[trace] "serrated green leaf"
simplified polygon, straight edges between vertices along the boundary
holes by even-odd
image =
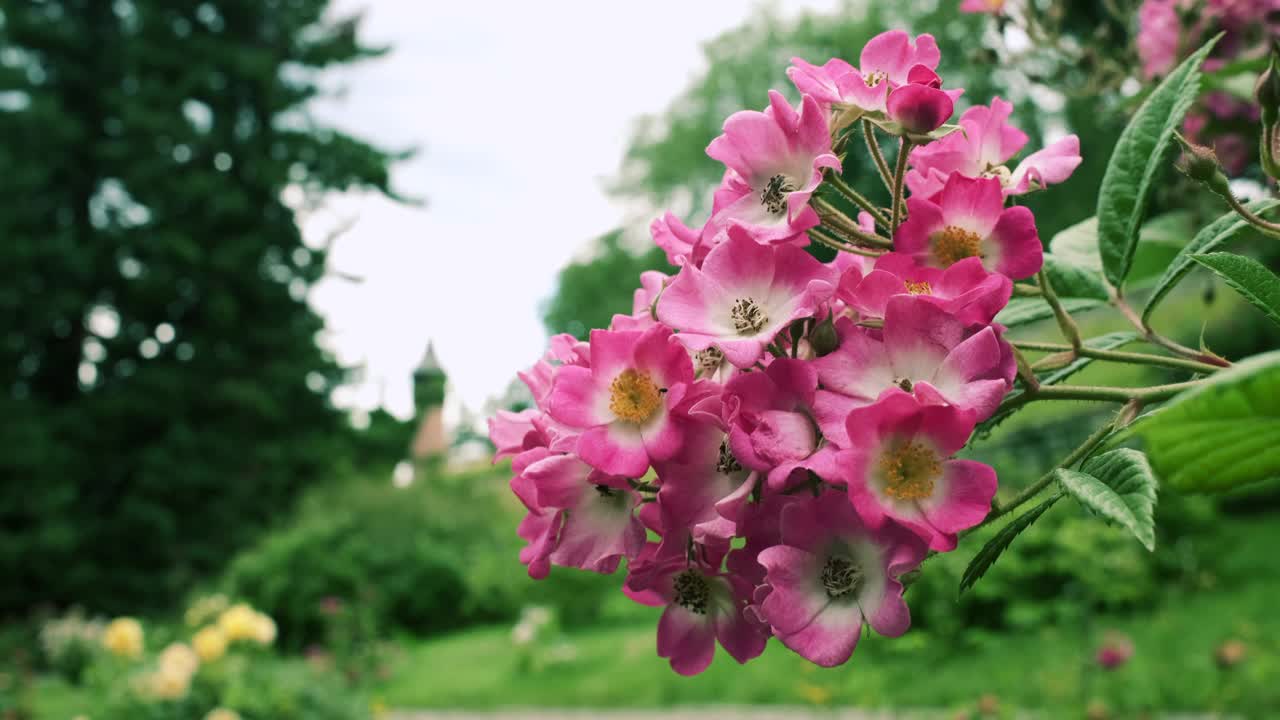
[[[1181,281],[1194,265],[1191,256],[1215,250],[1236,237],[1250,227],[1249,223],[1232,210],[1199,231],[1171,262],[1159,280],[1142,313],[1144,322],[1148,319],[1158,303]],[[1269,198],[1248,203],[1246,207],[1256,214],[1262,214],[1279,205],[1280,200]]]
[[[1251,258],[1230,253],[1214,253],[1193,255],[1191,259],[1210,269],[1252,304],[1266,314],[1276,323],[1280,325],[1280,279],[1262,264]]]
[[[1055,292],[1061,298],[1091,298],[1104,301],[1110,298],[1106,287],[1098,272],[1067,262],[1050,254],[1044,257],[1044,269]]]
[[[1157,481],[1146,457],[1140,452],[1126,447],[1093,457],[1083,463],[1079,471],[1066,469],[1055,470],[1055,475],[1062,487],[1089,509],[1129,530],[1149,551],[1153,551],[1155,542],[1153,509],[1155,504]]]
[[[1098,219],[1098,241],[1104,276],[1117,288],[1121,287],[1131,266],[1147,204],[1157,178],[1166,170],[1174,133],[1181,124],[1184,116],[1199,92],[1201,74],[1199,68],[1216,41],[1215,37],[1186,59],[1165,78],[1146,99],[1123,131],[1114,149],[1100,187],[1096,215]]]
[[[1141,418],[1131,426],[1131,434],[1143,438],[1153,468],[1166,483],[1180,490],[1196,492],[1222,492],[1250,483],[1280,476],[1280,350],[1250,358],[1212,376],[1204,383],[1175,397],[1163,408]]]
[[[1019,534],[1029,527],[1063,495],[1059,493],[1052,496],[1027,512],[1019,516],[1005,526],[977,552],[965,570],[960,583],[959,592],[962,593],[973,586],[991,567]]]
[[[1026,391],[1022,387],[1017,387],[1005,396],[1004,403],[992,416],[978,425],[975,432],[981,433],[988,432],[1017,410],[1011,408],[1012,402]],[[1138,337],[1136,333],[1123,331],[1111,333],[1086,340],[1084,344],[1093,349],[1112,350],[1135,341]],[[1067,365],[1040,378],[1039,381],[1041,386],[1053,385],[1063,381],[1081,370],[1095,359],[1087,357],[1079,357]]]
[[[1006,307],[995,317],[996,321],[1010,328],[1053,317],[1053,309],[1040,297],[1021,297],[1012,299]],[[1064,298],[1061,303],[1068,311],[1073,313],[1088,310],[1103,304],[1100,300],[1089,298]]]

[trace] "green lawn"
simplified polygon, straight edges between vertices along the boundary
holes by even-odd
[[[409,646],[390,680],[375,692],[392,707],[492,708],[506,706],[652,707],[676,704],[828,704],[870,707],[969,708],[982,694],[995,694],[1004,706],[1073,711],[1098,698],[1122,715],[1137,710],[1231,709],[1253,713],[1280,710],[1280,615],[1275,610],[1280,584],[1271,554],[1280,538],[1280,527],[1265,517],[1239,523],[1220,538],[1224,556],[1218,585],[1209,591],[1172,594],[1152,613],[1125,617],[1095,617],[1088,627],[1046,627],[1034,634],[980,636],[973,647],[956,650],[917,631],[899,639],[866,637],[848,666],[829,670],[816,668],[773,641],[763,657],[740,667],[721,652],[708,672],[696,678],[680,678],[655,654],[654,625],[611,627],[565,635],[572,657],[530,669],[512,649],[508,627],[483,628]],[[1098,640],[1109,629],[1130,635],[1137,650],[1131,662],[1115,672],[1098,671],[1091,660]],[[1241,639],[1248,648],[1248,659],[1229,671],[1217,668],[1213,651],[1226,639]]]

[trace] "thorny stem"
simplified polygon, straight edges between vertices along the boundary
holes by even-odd
[[[1206,374],[1218,371],[1222,367],[1194,360],[1143,353],[1109,350],[1088,347],[1085,343],[1074,353],[1078,355],[1106,361],[1159,366],[1185,370],[1192,372]],[[1072,352],[1071,346],[1066,344],[1011,340],[1013,347],[1025,350],[1051,352]]]
[[[1039,400],[1072,400],[1114,402],[1126,402],[1133,400],[1148,403],[1167,399],[1183,391],[1200,385],[1204,380],[1191,380],[1182,382],[1136,388],[1100,386],[1052,385],[1026,388],[1022,394],[1002,404],[1001,411],[1017,407]]]
[[[837,173],[832,170],[827,170],[827,180],[837,191],[869,213],[880,226],[889,228],[889,220],[881,209],[850,185]]]
[[[869,233],[861,229],[854,220],[850,218],[824,198],[813,197],[810,202],[819,214],[824,224],[830,229],[836,232],[847,235],[856,242],[873,247],[892,249],[893,244],[891,240],[874,233]]]
[[[1115,294],[1112,298],[1112,303],[1120,312],[1143,336],[1146,341],[1164,348],[1178,355],[1221,368],[1232,366],[1229,361],[1210,352],[1200,351],[1182,345],[1157,333],[1145,323],[1142,319],[1122,297]]]
[[[863,134],[869,151],[886,188],[891,190],[893,186],[889,168],[882,154],[874,132],[874,125],[868,120],[864,119],[861,121]]]
[[[893,177],[892,194],[892,205],[890,234],[894,235],[902,221],[903,199],[903,188],[908,156],[912,147],[911,141],[904,137],[901,141]]]
[[[878,250],[851,244],[831,233],[829,229],[820,226],[809,229],[810,238],[823,245],[838,251],[846,252],[869,257],[878,257],[883,254],[885,250]]]
[[[1052,309],[1061,332],[1071,345],[1074,350],[1079,351],[1082,346],[1079,329],[1075,322],[1062,304],[1057,296],[1047,275],[1042,268],[1037,274],[1037,282],[1046,301]]]
[[[1222,195],[1234,211],[1250,224],[1266,234],[1276,237],[1280,237],[1280,224],[1267,221],[1251,211],[1245,206],[1231,193],[1227,192]]]

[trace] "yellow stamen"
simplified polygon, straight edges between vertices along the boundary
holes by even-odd
[[[936,479],[941,475],[941,464],[936,452],[925,444],[911,441],[899,444],[883,453],[878,461],[884,494],[896,500],[921,500],[929,497],[934,493]]]
[[[905,286],[908,293],[912,295],[931,295],[932,290],[929,281],[923,281],[917,282],[909,281],[905,281]]]
[[[948,267],[956,262],[969,257],[982,257],[981,249],[982,239],[977,233],[952,225],[948,225],[932,236],[933,253],[939,264],[943,267]]]
[[[610,385],[611,396],[609,408],[619,419],[638,424],[646,422],[655,414],[662,402],[662,392],[649,376],[632,369],[627,369],[618,375]]]

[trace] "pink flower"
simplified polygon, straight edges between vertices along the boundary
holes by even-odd
[[[779,358],[772,361],[764,371],[739,374],[726,383],[723,395],[724,414],[730,426],[730,447],[734,456],[743,467],[767,473],[770,488],[784,487],[794,470],[811,469],[821,476],[828,476],[829,462],[834,461],[835,453],[829,446],[823,445],[813,418],[813,408],[818,380],[813,366],[808,362],[787,358]]]
[[[940,128],[954,112],[954,97],[958,92],[941,90],[941,79],[931,70],[919,65],[911,69],[908,83],[892,89],[887,98],[886,105],[888,118],[899,125],[906,133],[924,134]]]
[[[664,250],[669,264],[676,266],[681,266],[692,257],[696,245],[700,236],[700,232],[690,228],[671,212],[667,212],[664,216],[653,221],[650,226],[650,231],[655,244]]]
[[[645,530],[633,512],[639,497],[628,488],[625,480],[605,475],[571,455],[550,455],[528,466],[521,475],[534,487],[537,506],[545,513],[556,515],[545,529],[538,553],[554,564],[605,573],[614,573],[622,557],[633,558],[638,556],[645,543]]]
[[[725,428],[717,422],[691,422],[686,424],[684,443],[679,453],[672,459],[658,464],[657,474],[662,486],[658,496],[659,503],[671,517],[678,518],[690,531],[694,542],[705,543],[711,540],[728,540],[736,534],[736,523],[752,489],[756,486],[758,473],[745,468],[734,457]]]
[[[740,577],[717,572],[725,550],[708,549],[691,559],[680,557],[656,560],[657,566],[632,571],[646,578],[640,588],[629,578],[624,590],[629,597],[643,604],[666,607],[659,621],[657,632],[657,655],[668,659],[673,670],[685,676],[700,674],[709,666],[714,656],[716,641],[740,664],[761,655],[768,639],[766,630],[748,619],[744,612],[752,591],[751,585]]]
[[[841,169],[839,161],[831,151],[831,140],[825,112],[812,97],[803,97],[799,113],[778,92],[770,91],[770,107],[765,112],[741,111],[733,114],[724,122],[723,134],[713,140],[706,150],[709,156],[724,163],[732,173],[727,173],[723,189],[736,198],[713,215],[711,223],[717,230],[737,225],[746,229],[755,240],[765,243],[808,243],[804,232],[819,222],[815,211],[807,205],[810,197],[821,181],[823,168]]]
[[[1113,631],[1106,634],[1102,643],[1097,650],[1095,657],[1096,663],[1105,670],[1115,670],[1127,663],[1134,653],[1134,646],[1132,640],[1122,633]]]
[[[908,218],[895,232],[895,250],[912,256],[920,263],[944,269],[967,257],[980,257],[985,268],[1016,280],[1033,276],[1043,263],[1043,251],[1031,211],[1023,206],[1005,207],[1000,181],[991,178],[975,179],[952,173],[938,195],[929,200],[913,195],[907,199]]]
[[[910,156],[912,167],[905,179],[911,194],[929,198],[940,191],[952,173],[959,173],[971,178],[994,177],[1000,180],[1006,195],[1018,195],[1066,180],[1082,160],[1079,151],[1079,139],[1074,135],[1069,135],[1028,156],[1011,172],[1005,165],[1027,142],[1027,135],[1007,122],[1014,106],[997,97],[993,99],[990,107],[976,106],[969,108],[959,120],[964,132],[952,133],[937,141],[913,150]]]
[[[882,333],[855,326],[848,318],[836,323],[840,345],[835,351],[812,361],[824,390],[818,392],[816,414],[824,433],[842,446],[848,445],[843,426],[850,410],[871,404],[892,388],[912,393],[924,404],[950,404],[979,421],[992,415],[1011,386],[1015,368],[1011,352],[991,325],[972,332],[943,309],[925,300],[904,295],[889,299]]]
[[[1179,7],[1186,4],[1181,0],[1144,0],[1138,12],[1139,28],[1136,41],[1144,77],[1149,80],[1166,73],[1172,69],[1176,63],[1181,25],[1178,15]]]
[[[1006,0],[963,0],[959,8],[961,12],[970,13],[983,13],[997,15],[1002,14]]]
[[[909,34],[901,30],[892,30],[877,35],[867,42],[860,54],[860,66],[856,69],[844,60],[833,58],[822,66],[815,66],[799,58],[792,58],[792,66],[787,69],[787,75],[800,91],[825,104],[842,104],[855,106],[866,112],[888,112],[888,97],[891,89],[908,83],[911,70],[919,65],[931,71],[936,68],[940,60],[940,54],[933,36],[928,34],[919,35],[913,44]]]
[[[835,289],[836,278],[833,271],[799,248],[762,246],[753,241],[739,228],[731,228],[729,239],[714,248],[707,256],[701,269],[686,265],[662,295],[657,308],[659,321],[679,331],[674,337],[695,353],[715,346],[733,365],[744,368],[753,365],[776,335],[795,320],[813,315],[818,305],[831,296]]]
[[[987,272],[979,258],[965,258],[943,269],[920,265],[907,255],[890,252],[877,258],[873,270],[861,277],[844,276],[836,295],[862,316],[868,318],[883,318],[889,299],[902,295],[909,295],[932,302],[965,324],[989,324],[998,312],[1006,306],[1012,294],[1012,280],[1001,274]]]
[[[558,368],[548,403],[548,411],[553,419],[583,431],[577,442],[576,452],[588,464],[608,474],[632,478],[642,477],[652,460],[669,459],[680,447],[680,429],[668,410],[680,401],[694,375],[688,353],[678,344],[671,342],[671,331],[661,325],[642,332],[593,330],[590,339],[590,367],[568,365]]]
[[[864,621],[880,634],[895,637],[903,634],[910,625],[910,612],[902,596],[901,574],[916,568],[927,552],[922,541],[889,522],[876,531],[863,524],[845,499],[836,492],[828,492],[816,498],[806,498],[786,506],[782,513],[781,532],[782,544],[761,551],[758,558],[766,570],[767,590],[756,610],[784,645],[818,665],[830,667],[846,663],[855,649]]]
[[[852,450],[842,453],[840,464],[847,474],[847,490],[852,504],[868,527],[880,528],[890,519],[908,528],[927,541],[931,549],[945,552],[955,548],[957,532],[977,525],[986,517],[998,485],[994,469],[976,461],[950,458],[966,443],[975,425],[972,415],[953,406],[922,404],[916,397],[900,390],[891,390],[872,405],[851,411],[846,423]]]
[[[489,437],[495,446],[494,461],[506,456],[514,455],[526,450],[526,438],[537,432],[533,424],[533,418],[541,414],[538,410],[530,408],[517,413],[504,410],[497,411],[494,417],[488,419]]]

